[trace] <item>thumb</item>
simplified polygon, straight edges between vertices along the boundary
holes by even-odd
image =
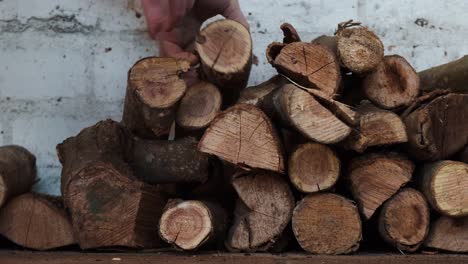
[[[220,14],[229,19],[237,21],[249,30],[250,30],[249,25],[245,17],[240,8],[239,2],[236,0],[232,0],[228,2],[230,2],[222,12],[223,13]]]

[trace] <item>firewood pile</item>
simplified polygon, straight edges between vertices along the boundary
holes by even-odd
[[[185,61],[171,58],[149,57],[136,62],[129,72],[122,122],[103,120],[57,145],[58,158],[63,166],[61,177],[61,198],[51,197],[29,192],[35,177],[35,157],[25,149],[17,146],[0,147],[0,233],[20,246],[41,250],[76,244],[82,249],[136,248],[140,249],[173,248],[186,251],[213,250],[236,252],[282,252],[301,249],[313,254],[345,254],[382,244],[402,252],[440,251],[468,252],[468,97],[468,57],[417,73],[406,59],[398,55],[384,55],[384,45],[376,34],[359,23],[348,21],[340,24],[334,35],[303,41],[291,24],[282,24],[283,40],[271,43],[266,49],[267,60],[279,73],[259,85],[246,88],[252,62],[252,42],[249,32],[238,23],[230,20],[219,20],[203,28],[196,39],[195,49],[200,59],[198,68]],[[188,88],[182,77],[196,70],[204,80]],[[166,139],[175,123],[175,141]]]

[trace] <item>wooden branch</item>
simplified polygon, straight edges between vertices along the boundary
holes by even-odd
[[[424,244],[427,247],[453,252],[468,253],[468,217],[460,218],[454,218],[445,216],[441,216],[435,221],[431,225],[429,235]]]
[[[466,80],[468,79],[468,55],[466,55],[461,58],[457,60],[431,68],[425,70],[418,73],[421,80],[421,88],[424,92],[428,92],[437,89],[448,89],[453,92],[464,93],[468,93],[468,88],[466,84]]]

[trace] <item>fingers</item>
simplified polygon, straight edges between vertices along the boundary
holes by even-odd
[[[234,20],[240,23],[244,26],[249,30],[249,25],[245,17],[240,8],[239,3],[237,0],[229,0],[230,4],[222,11],[221,15],[222,15],[227,18],[230,19]]]

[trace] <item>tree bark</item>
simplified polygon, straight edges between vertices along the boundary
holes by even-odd
[[[229,106],[236,102],[239,96],[240,91],[246,87],[248,80],[252,63],[252,40],[249,32],[244,26],[237,22],[229,19],[224,19],[213,22],[201,30],[195,41],[195,49],[199,55],[203,72],[207,80],[216,85],[220,90],[223,97],[223,102],[224,106]]]
[[[468,187],[468,164],[461,162],[445,160],[423,165],[423,175],[421,185],[421,189],[426,196],[433,209],[434,209],[440,213],[452,217],[459,217],[468,216],[468,195],[466,195]]]
[[[404,121],[407,127],[409,151],[416,160],[429,160],[433,161],[448,158],[463,148],[468,142],[468,114],[468,95],[456,94],[450,94],[438,97],[430,102],[421,106],[405,117]]]
[[[391,197],[404,185],[411,179],[414,168],[413,163],[409,160],[392,153],[388,154],[369,154],[353,159],[349,167],[348,176],[350,183],[350,188],[361,212],[366,220],[371,218],[374,213],[385,201]]]
[[[404,188],[386,202],[382,208],[379,218],[379,232],[381,236],[386,242],[400,250],[411,252],[416,251],[423,242],[429,232],[430,216],[429,207],[423,194],[416,190],[411,188]]]
[[[25,193],[10,200],[0,212],[0,234],[17,244],[24,247],[37,250],[47,250],[75,244],[75,241],[71,223],[59,197],[51,197],[34,193]]]
[[[359,247],[359,243],[362,237],[362,229],[361,222],[358,211],[354,203],[341,196],[330,193],[318,193],[308,195],[301,201],[297,205],[294,210],[292,220],[292,225],[295,236],[301,247],[307,252],[317,254],[344,254],[356,251]]]
[[[233,180],[233,186],[237,193],[239,198],[236,205],[234,222],[231,227],[225,244],[230,251],[264,251],[269,249],[283,232],[291,218],[294,205],[294,199],[287,182],[279,175],[268,172],[259,172],[239,175]]]
[[[296,30],[291,24],[287,23],[283,23],[280,27],[280,28],[283,32],[284,37],[283,38],[283,43],[301,42],[299,41],[301,41],[300,37],[297,32]]]
[[[202,152],[213,154],[224,160],[237,165],[249,168],[258,168],[284,173],[284,165],[283,148],[276,132],[273,127],[271,122],[263,112],[254,106],[246,104],[237,104],[217,116],[205,133],[199,143],[198,149]]]
[[[448,89],[453,92],[462,93],[468,93],[468,86],[466,85],[466,81],[468,78],[468,55],[466,55],[461,58],[457,60],[431,68],[425,70],[418,73],[421,80],[421,88],[424,92],[428,92],[437,89]]]
[[[175,119],[176,109],[179,101],[185,93],[186,88],[186,84],[180,77],[181,74],[188,71],[190,66],[188,62],[171,58],[148,57],[136,62],[130,70],[128,74],[128,82],[122,120],[122,124],[128,128],[133,134],[146,139],[154,139],[163,137],[168,135],[172,124]]]
[[[305,143],[307,144],[300,145],[290,156],[288,164],[288,174],[291,181],[296,189],[304,193],[309,193],[321,191],[329,189],[334,186],[340,174],[340,161],[334,152],[328,146],[317,143]]]
[[[442,216],[438,219],[432,223],[430,230],[429,235],[425,242],[425,246],[428,247],[453,252],[468,253],[468,217],[460,218],[453,218],[445,216]]]
[[[4,146],[0,147],[0,208],[4,205],[7,200],[15,196],[29,191],[35,180],[36,176],[36,157],[26,149],[22,147],[14,145],[9,146]]]

